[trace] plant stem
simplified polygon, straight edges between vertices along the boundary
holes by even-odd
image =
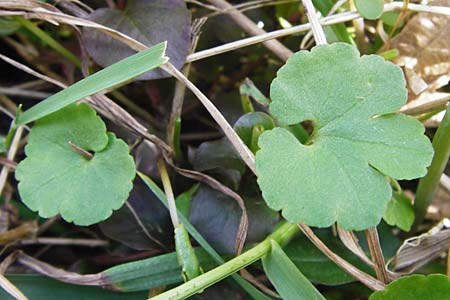
[[[20,17],[16,17],[15,20],[28,30],[34,34],[45,43],[50,47],[63,56],[79,68],[81,67],[81,63],[79,59],[72,53],[64,47],[56,40],[33,23],[27,19],[22,18]]]
[[[296,224],[284,223],[261,243],[237,257],[200,276],[193,279],[177,287],[152,298],[150,300],[182,300],[202,291],[208,287],[260,259],[271,250],[271,240],[275,240],[279,244],[284,245],[298,233],[298,229]]]
[[[161,179],[167,199],[169,212],[174,229],[175,228],[177,228],[180,224],[179,220],[173,192],[168,173],[164,162],[162,158],[158,159],[157,164]]]
[[[415,219],[414,228],[416,229],[422,222],[425,216],[428,207],[432,200],[439,184],[440,178],[448,161],[450,153],[450,105],[447,109],[445,116],[437,130],[433,139],[433,146],[435,153],[433,159],[426,176],[420,179],[416,194],[414,205],[415,209]]]

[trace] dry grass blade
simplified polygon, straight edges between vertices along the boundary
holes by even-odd
[[[6,245],[21,240],[21,239],[34,237],[37,234],[38,230],[38,225],[37,221],[29,221],[31,222],[26,222],[15,228],[2,233],[0,233],[0,245]]]
[[[371,289],[376,291],[378,290],[382,290],[385,288],[385,284],[362,271],[351,264],[330,250],[314,233],[311,228],[303,224],[297,224],[302,231],[314,245],[318,248],[331,260],[340,267],[346,272],[358,280],[366,286]]]
[[[379,240],[378,232],[376,228],[377,227],[373,227],[365,230],[365,234],[372,258],[374,265],[374,269],[379,280],[385,282],[383,283],[388,283],[390,280],[386,269],[384,257]]]
[[[48,264],[22,253],[19,253],[17,257],[17,261],[21,264],[39,273],[63,282],[82,285],[102,286],[106,285],[102,277],[102,273],[95,274],[89,275],[82,275],[75,273],[62,270],[63,269],[56,268]]]
[[[376,268],[375,267],[374,263],[368,258],[363,250],[359,244],[358,240],[353,231],[348,231],[343,229],[338,226],[337,231],[340,239],[347,249],[357,256],[366,264],[372,268]],[[389,280],[394,280],[402,275],[391,271],[386,268],[386,271],[389,276]]]
[[[212,4],[221,9],[229,10],[229,16],[245,31],[251,35],[258,35],[267,34],[264,30],[258,27],[254,22],[239,11],[226,1],[224,0],[207,0]],[[293,52],[286,47],[277,40],[263,41],[263,45],[273,52],[277,56],[284,61],[294,54]]]
[[[14,161],[17,152],[19,148],[21,137],[23,133],[24,128],[23,126],[19,126],[16,131],[14,137],[12,141],[6,157],[9,161]],[[10,171],[10,167],[4,166],[6,167],[3,167],[0,173],[0,196],[6,184],[7,178]]]
[[[348,249],[354,254],[360,258],[363,262],[372,267],[373,267],[373,263],[366,255],[363,250],[360,246],[357,238],[353,231],[350,231],[343,229],[339,226],[337,226],[337,230],[339,237],[342,242],[346,247]]]
[[[16,299],[19,300],[28,300],[28,298],[16,287],[5,277],[1,274],[0,275],[0,287],[2,288],[8,293]]]
[[[316,41],[317,46],[318,45],[328,44],[326,39],[325,34],[321,25],[314,6],[311,0],[302,0],[302,2],[306,10],[309,22],[310,22],[315,41]]]
[[[434,92],[423,92],[418,98],[414,100],[409,102],[400,109],[401,113],[412,115],[418,115],[433,111],[439,109],[445,110],[447,104],[450,99],[450,93]]]
[[[5,9],[12,10],[27,10],[27,11],[43,9],[55,12],[61,12],[52,5],[39,1],[29,0],[14,0],[10,1],[6,0],[2,0],[1,2],[0,0],[0,7]]]

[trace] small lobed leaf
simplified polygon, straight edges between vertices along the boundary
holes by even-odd
[[[423,275],[415,274],[414,275],[403,277],[392,282],[382,291],[374,292],[369,298],[369,300],[420,300],[429,299],[450,300],[450,277],[440,274],[432,274],[427,276]]]
[[[65,108],[38,120],[30,133],[28,143],[25,149],[27,158],[20,162],[16,171],[16,178],[19,182],[19,192],[24,203],[31,209],[38,212],[40,216],[48,218],[60,214],[67,222],[73,222],[78,225],[90,225],[106,219],[111,215],[112,211],[121,207],[127,198],[132,186],[132,181],[135,175],[135,169],[134,162],[128,151],[128,146],[121,140],[116,138],[114,134],[107,133],[103,122],[87,104],[73,104]],[[89,160],[73,149],[68,143],[69,141],[85,150],[93,152],[94,156]]]
[[[383,218],[386,222],[388,224],[392,226],[397,226],[404,231],[409,231],[414,221],[414,210],[411,201],[404,193],[400,192],[394,192],[392,198],[389,202]]]
[[[382,15],[384,7],[384,0],[355,0],[355,6],[359,13],[365,18],[370,20],[374,20],[379,18]]]
[[[151,46],[163,41],[167,41],[168,45],[167,52],[167,56],[170,57],[170,61],[176,68],[181,68],[186,60],[191,45],[190,38],[190,13],[183,0],[155,0],[149,1],[129,0],[124,10],[105,8],[98,9],[89,16],[90,20],[114,29],[127,35],[150,47]],[[104,67],[108,66],[131,55],[134,51],[124,44],[117,40],[95,29],[85,28],[82,37],[89,55],[100,65]],[[156,70],[144,74],[138,78],[144,80],[161,78],[170,76],[162,70]]]
[[[285,128],[277,128],[263,133],[259,140],[260,151],[256,154],[256,165],[259,184],[265,200],[271,208],[282,211],[283,216],[292,223],[303,222],[311,226],[327,227],[336,222],[343,228],[351,230],[362,230],[377,225],[383,215],[392,192],[385,175],[398,179],[410,179],[423,176],[433,156],[433,149],[421,123],[415,119],[395,112],[406,102],[405,82],[401,69],[378,56],[370,55],[361,57],[355,47],[342,43],[317,46],[310,51],[299,51],[279,71],[271,86],[271,112],[283,125],[290,125],[309,120],[314,123],[314,131],[305,145],[301,143]]]

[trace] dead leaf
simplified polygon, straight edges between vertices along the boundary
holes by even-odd
[[[396,37],[392,39],[391,47],[399,49],[400,55],[393,61],[399,65],[404,66],[407,71],[405,74],[409,83],[418,83],[420,84],[410,86],[410,91],[417,95],[424,90],[420,77],[429,86],[427,90],[435,90],[447,84],[450,79],[450,40],[448,37],[450,34],[450,17],[446,16],[428,13],[419,13],[410,20],[401,32]],[[431,5],[438,6],[450,6],[450,0],[434,0]]]

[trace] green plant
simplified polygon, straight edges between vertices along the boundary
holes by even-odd
[[[400,112],[407,100],[407,82],[401,69],[383,58],[395,59],[402,52],[392,48],[379,54],[361,55],[353,39],[364,53],[379,50],[384,42],[376,35],[371,45],[355,22],[352,30],[343,22],[326,27],[327,38],[336,42],[293,53],[275,40],[264,44],[282,59],[291,56],[284,64],[261,55],[261,49],[251,49],[241,63],[250,68],[233,74],[235,66],[216,61],[190,69],[189,62],[239,46],[233,44],[195,53],[198,32],[193,30],[191,42],[190,12],[182,0],[152,1],[109,1],[110,8],[98,9],[86,19],[51,10],[53,5],[41,3],[23,7],[0,3],[12,16],[0,31],[10,35],[17,34],[21,41],[37,39],[80,69],[86,77],[23,112],[18,107],[16,116],[4,137],[0,135],[0,162],[5,165],[0,176],[0,192],[3,188],[5,170],[15,168],[14,158],[24,126],[33,123],[25,149],[26,158],[19,163],[15,172],[20,200],[33,211],[31,218],[60,216],[66,221],[83,227],[101,222],[100,229],[110,238],[137,250],[153,249],[152,257],[115,265],[99,273],[85,275],[61,270],[19,252],[8,257],[38,272],[73,284],[101,286],[128,294],[123,297],[148,297],[153,300],[200,299],[226,298],[227,288],[209,289],[229,277],[231,299],[242,299],[244,292],[252,299],[347,299],[354,295],[371,299],[421,299],[431,297],[448,300],[449,280],[445,275],[407,275],[385,266],[385,258],[402,256],[400,234],[391,229],[397,227],[414,235],[422,221],[449,156],[449,114],[441,123],[431,145],[421,122],[443,107],[425,110],[426,115],[412,116]],[[311,3],[324,14],[356,9],[366,20],[380,19],[378,31],[383,32],[383,13],[400,5],[384,5],[383,1],[354,0],[347,4],[330,0],[303,0],[318,44],[327,42]],[[58,34],[23,18],[23,13],[28,16],[86,27],[79,39],[92,59],[105,69],[88,75],[96,66],[66,48]],[[183,110],[183,101],[192,101],[184,92],[185,87],[192,91],[219,126],[225,136],[211,141],[208,132],[199,132],[200,142],[187,143],[185,129],[199,125],[216,129],[202,114],[189,118]],[[39,284],[50,286],[54,283],[38,278],[2,277],[0,281],[15,298],[26,299],[12,284],[27,292]],[[210,0],[211,4],[230,14],[252,34],[266,35],[224,0]],[[284,27],[305,11],[295,3],[277,4],[276,15]],[[166,99],[173,86],[163,79],[149,84],[135,82],[120,91],[116,90],[133,80],[161,79],[171,76],[179,80],[169,116]],[[102,293],[97,290],[72,287],[65,294],[55,285],[62,297],[110,297],[110,293]],[[420,182],[414,207],[398,180],[409,180],[425,176]],[[447,230],[434,228],[426,235],[433,243],[431,258],[438,256]],[[187,78],[190,70],[195,80],[207,80],[214,103]],[[150,124],[143,124],[103,94],[115,90],[111,95]],[[14,61],[15,66],[41,79],[56,82]],[[255,86],[271,81],[269,98]],[[264,68],[278,68],[275,80],[269,71],[258,69],[262,61],[268,63]],[[254,83],[240,76],[263,73]],[[240,95],[231,96],[222,90],[235,90],[239,85]],[[128,250],[117,247],[116,251],[128,260]],[[265,276],[263,282],[244,269],[252,265],[251,273]],[[216,22],[231,36],[235,34],[232,28]],[[422,244],[422,235],[404,242]],[[99,272],[88,267],[77,269],[80,273]],[[136,104],[144,93],[151,101]],[[107,127],[95,110],[111,121]],[[261,38],[243,39],[244,46]],[[436,268],[424,271],[431,273],[443,272]],[[365,238],[354,231],[364,230]],[[42,72],[51,72],[37,64]]]

